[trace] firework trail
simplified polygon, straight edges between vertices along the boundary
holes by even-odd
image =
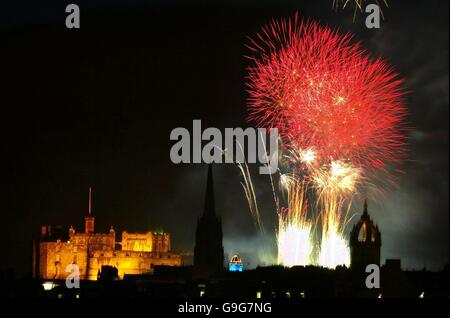
[[[347,164],[337,161],[333,161],[330,166],[312,171],[314,181],[318,195],[318,209],[322,209],[320,212],[322,220],[322,240],[320,246],[319,258],[318,263],[326,267],[334,267],[338,265],[350,266],[350,256],[348,252],[348,244],[344,237],[346,222],[351,202],[352,194],[355,190],[360,177],[360,172],[356,169]],[[341,213],[346,210],[346,213]]]
[[[294,176],[289,177],[281,175],[282,183],[288,183],[288,201],[287,208],[278,209],[279,225],[277,236],[280,262],[289,265],[296,262],[305,263],[312,247],[319,246],[318,260],[319,265],[330,267],[349,263],[349,254],[345,233],[345,229],[353,196],[364,183],[371,182],[381,173],[387,173],[389,168],[405,159],[405,130],[403,123],[406,112],[403,99],[405,92],[401,89],[402,81],[387,63],[380,59],[372,59],[360,45],[352,43],[352,35],[341,35],[327,27],[323,27],[313,22],[303,22],[296,14],[292,19],[275,21],[263,28],[250,43],[249,47],[253,54],[250,58],[254,65],[249,68],[248,84],[250,120],[255,122],[258,127],[278,128],[286,150],[283,158],[294,170]],[[321,235],[320,244],[315,244],[308,217],[303,199],[311,190],[315,193],[316,203],[313,207],[321,219]],[[287,243],[285,237],[290,237],[294,242]]]
[[[358,11],[363,13],[364,9],[363,9],[365,2],[365,0],[333,0],[333,7],[336,11],[340,9],[340,8],[344,9],[351,3],[355,4],[354,5],[354,12],[353,21],[355,21],[356,17]],[[382,10],[381,9],[381,3],[382,3],[387,7],[389,7],[387,1],[385,0],[381,1],[377,0],[374,0],[375,4],[379,6],[381,15],[384,20],[384,14]]]
[[[260,215],[255,192],[248,164],[245,160],[243,162],[237,161],[236,163],[241,173],[243,181],[241,185],[243,189],[251,215],[256,227],[258,228],[261,233],[264,233],[264,228],[262,220]],[[228,156],[227,149],[223,149],[214,144],[214,148],[218,149],[225,157]],[[243,148],[239,141],[237,141],[240,151],[244,154]]]
[[[308,206],[306,190],[307,186],[304,181],[299,180],[295,175],[282,174],[280,177],[280,186],[287,197],[288,207],[282,208],[279,214],[279,221],[277,235],[277,244],[279,249],[278,258],[278,263],[289,267],[297,265],[305,266],[315,263],[313,252],[314,242],[312,241],[315,222],[308,219]]]
[[[244,182],[241,182],[241,186],[242,186],[248,203],[249,209],[252,215],[256,225],[262,233],[264,233],[264,229],[263,225],[258,208],[257,201],[250,172],[248,166],[246,162],[242,163],[237,163],[242,175]]]

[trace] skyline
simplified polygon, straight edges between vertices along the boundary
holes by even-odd
[[[193,250],[195,220],[202,212],[206,172],[206,165],[173,165],[170,160],[170,131],[177,127],[191,127],[193,119],[201,119],[207,127],[247,127],[245,73],[246,36],[253,34],[272,17],[289,17],[295,9],[302,15],[356,34],[363,46],[391,61],[406,79],[406,86],[412,91],[408,96],[409,121],[415,129],[409,133],[410,159],[401,168],[406,172],[398,179],[398,188],[391,189],[377,202],[369,201],[369,211],[383,234],[382,264],[386,258],[401,258],[404,268],[439,270],[448,262],[448,2],[434,1],[427,5],[405,6],[392,3],[380,30],[369,31],[352,22],[353,14],[335,13],[325,5],[316,6],[305,4],[248,10],[236,8],[205,8],[184,12],[163,8],[156,15],[152,10],[98,13],[87,13],[81,32],[69,35],[54,22],[32,29],[26,26],[18,29],[0,29],[11,48],[0,53],[6,86],[1,102],[8,107],[5,118],[9,119],[3,127],[7,151],[5,222],[8,226],[1,235],[8,251],[2,256],[1,269],[13,267],[19,276],[26,271],[27,248],[32,230],[45,223],[80,226],[87,211],[87,187],[94,188],[93,210],[102,233],[111,225],[118,225],[117,231],[124,229],[143,231],[161,227],[172,235],[174,249],[178,251]],[[258,176],[256,164],[252,169],[262,214],[269,219],[264,238],[257,234],[240,185],[239,170],[233,165],[215,165],[216,212],[223,218],[225,253],[231,256],[238,253],[253,266],[276,260],[274,234],[275,220],[268,176]],[[23,49],[21,44],[53,44],[56,40],[64,47]],[[351,211],[362,212],[362,202],[354,202]],[[446,32],[434,32],[442,28],[447,28]],[[128,22],[114,25],[112,21]]]

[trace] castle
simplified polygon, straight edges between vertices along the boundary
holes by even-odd
[[[170,234],[162,232],[132,233],[122,230],[121,241],[116,241],[116,233],[113,227],[106,233],[94,233],[95,219],[91,210],[91,189],[89,189],[89,209],[88,214],[85,218],[85,227],[84,232],[78,232],[71,226],[67,231],[49,226],[42,226],[39,240],[35,242],[33,254],[33,275],[42,279],[64,279],[71,273],[65,271],[68,265],[74,264],[78,265],[80,278],[86,280],[97,280],[102,270],[102,266],[109,266],[117,269],[117,274],[120,279],[124,278],[125,274],[141,274],[152,273],[156,266],[184,266],[182,256],[171,252]],[[222,228],[221,219],[216,215],[215,206],[212,167],[209,164],[207,180],[204,211],[197,221],[197,227],[195,235],[194,260],[192,271],[192,279],[207,279],[219,276],[224,272],[224,253],[222,239]],[[369,216],[366,203],[361,217],[350,233],[351,269],[364,269],[367,264],[380,264],[381,233]]]
[[[97,280],[101,272],[102,266],[111,266],[117,268],[119,278],[123,280],[124,274],[137,274],[152,273],[155,266],[183,266],[182,256],[171,252],[170,234],[153,232],[141,233],[130,233],[123,230],[120,241],[116,241],[116,232],[112,226],[108,233],[94,233],[95,218],[91,210],[91,189],[89,189],[89,212],[85,219],[85,232],[78,232],[71,226],[66,233],[57,228],[53,229],[49,225],[41,227],[40,238],[34,243],[33,260],[33,275],[42,279],[64,279],[71,273],[66,271],[67,266],[73,264],[78,265],[80,278],[86,280]]]

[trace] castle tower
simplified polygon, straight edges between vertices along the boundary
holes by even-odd
[[[194,265],[193,274],[195,278],[207,278],[221,273],[224,269],[224,254],[222,242],[222,226],[220,218],[216,216],[215,208],[212,169],[212,165],[209,165],[208,172],[204,211],[203,215],[197,220],[196,238],[194,252]]]
[[[85,234],[94,233],[94,228],[95,218],[92,214],[92,191],[90,186],[89,189],[89,199],[88,216],[85,217]]]
[[[370,218],[367,208],[367,201],[365,201],[363,214],[357,224],[355,224],[351,232],[350,237],[351,264],[351,268],[358,269],[364,269],[369,264],[375,264],[380,265],[381,234],[378,228]]]

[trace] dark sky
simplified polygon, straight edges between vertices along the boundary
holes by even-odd
[[[400,167],[406,173],[399,177],[397,188],[389,189],[378,202],[369,202],[369,212],[382,231],[382,258],[401,258],[403,267],[441,269],[448,261],[449,249],[448,188],[448,118],[449,112],[448,79],[448,1],[390,1],[380,30],[367,30],[361,16],[353,23],[351,9],[335,13],[331,8],[332,1],[266,1],[264,6],[258,1],[216,1],[213,6],[204,1],[182,6],[175,1],[123,1],[128,3],[97,1],[77,1],[81,7],[81,30],[67,30],[64,26],[64,3],[52,7],[49,1],[19,1],[4,5],[0,13],[0,32],[3,48],[0,52],[0,98],[4,157],[1,243],[5,248],[1,254],[0,268],[13,267],[20,276],[30,268],[31,234],[42,224],[73,226],[83,231],[83,218],[87,211],[87,188],[94,186],[94,209],[97,229],[104,232],[113,224],[117,230],[142,231],[159,228],[171,232],[174,251],[192,251],[196,219],[202,212],[206,179],[206,165],[173,165],[169,157],[171,129],[181,126],[191,129],[193,119],[201,119],[204,126],[229,127],[247,126],[245,81],[247,62],[246,36],[252,35],[272,18],[289,17],[297,10],[301,15],[355,34],[355,38],[376,56],[380,55],[392,63],[406,80],[410,126],[414,127],[410,134],[410,159]],[[250,266],[272,263],[276,255],[274,238],[275,214],[268,176],[254,175],[257,194],[265,225],[266,235],[260,236],[253,225],[240,184],[239,170],[231,164],[214,167],[217,211],[223,218],[225,253],[239,252]],[[361,212],[361,203],[356,202],[352,211]]]

